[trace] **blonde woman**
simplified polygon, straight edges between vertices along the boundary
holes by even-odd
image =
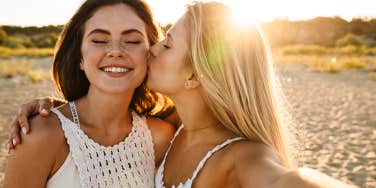
[[[271,59],[267,44],[257,28],[239,28],[231,23],[228,8],[221,3],[196,3],[190,5],[184,15],[169,31],[166,38],[151,48],[152,57],[149,63],[148,79],[147,84],[150,89],[158,91],[172,99],[181,120],[182,124],[176,132],[156,174],[155,181],[156,188],[171,187],[179,188],[202,187],[261,187],[274,188],[287,187],[291,188],[298,187],[349,187],[342,183],[316,171],[299,169],[295,168],[290,158],[284,134],[284,127],[279,116]],[[39,106],[34,103],[24,110]]]

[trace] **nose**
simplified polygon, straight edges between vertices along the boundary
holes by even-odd
[[[125,50],[123,50],[121,46],[118,42],[114,42],[110,44],[107,48],[107,56],[112,57],[124,57]]]
[[[150,48],[150,56],[153,57],[157,56],[157,54],[158,54],[160,50],[159,51],[159,46],[157,42],[156,44],[155,44],[151,47]]]

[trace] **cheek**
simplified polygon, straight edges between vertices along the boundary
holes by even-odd
[[[131,58],[134,64],[137,66],[136,71],[138,79],[139,80],[144,80],[145,76],[147,72],[147,60],[148,50],[146,47],[142,47],[142,48],[133,49],[133,50],[128,52],[128,54]]]
[[[104,56],[103,51],[99,50],[96,48],[92,47],[88,45],[83,44],[81,48],[82,60],[84,63],[85,64],[90,64],[92,62],[97,62]]]
[[[146,46],[141,46],[136,48],[135,48],[128,51],[128,55],[133,59],[134,63],[139,64],[145,65],[146,66],[148,54],[148,48],[144,47]]]

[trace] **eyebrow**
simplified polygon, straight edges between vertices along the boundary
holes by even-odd
[[[120,34],[123,35],[127,35],[133,33],[137,33],[143,36],[145,35],[140,31],[136,29],[129,29],[124,31]],[[95,30],[90,31],[88,35],[88,36],[95,33],[101,33],[103,34],[110,35],[112,34],[108,31],[103,29],[93,29]]]

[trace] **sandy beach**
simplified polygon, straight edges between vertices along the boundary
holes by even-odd
[[[298,161],[299,165],[316,169],[350,184],[365,188],[376,188],[376,81],[369,79],[365,73],[359,70],[349,70],[335,74],[314,72],[301,65],[280,65],[278,68],[283,90],[290,105],[292,115],[298,130],[298,140],[302,146]],[[7,153],[5,148],[10,122],[22,103],[34,98],[49,95],[57,95],[52,82],[48,80],[35,84],[29,84],[21,77],[15,77],[11,79],[0,79],[0,187],[2,187]]]

